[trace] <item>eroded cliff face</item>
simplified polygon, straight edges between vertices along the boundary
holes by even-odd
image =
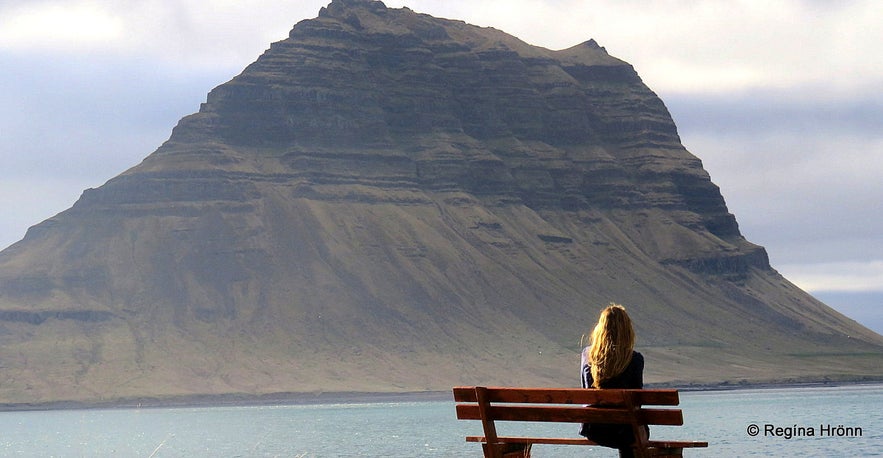
[[[608,301],[625,302],[636,321],[650,383],[880,377],[882,338],[843,317],[794,287],[770,267],[764,249],[746,241],[699,159],[684,149],[665,106],[628,64],[611,56],[593,40],[559,52],[531,46],[499,31],[383,6],[379,1],[335,0],[314,19],[300,22],[236,78],[212,90],[198,112],[181,120],[168,141],[140,164],[83,195],[72,208],[32,228],[23,240],[0,254],[0,358],[4,361],[0,397],[7,402],[224,393],[443,390],[457,383],[573,385],[579,340]]]

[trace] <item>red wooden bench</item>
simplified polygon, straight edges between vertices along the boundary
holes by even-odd
[[[644,425],[656,425],[679,426],[684,424],[681,409],[669,408],[679,404],[678,391],[673,389],[647,389],[643,390],[538,388],[472,387],[453,387],[453,394],[456,405],[457,418],[463,420],[481,420],[484,431],[484,436],[467,436],[465,441],[482,443],[485,458],[529,457],[532,444],[587,445],[599,445],[577,435],[575,426],[573,438],[523,437],[505,437],[497,435],[495,421],[591,423],[623,424],[632,426],[636,440],[633,448],[636,457],[682,456],[683,448],[708,447],[708,442],[688,441],[648,440]]]

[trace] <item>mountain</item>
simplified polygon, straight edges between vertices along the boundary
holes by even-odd
[[[90,402],[197,395],[447,390],[455,384],[575,385],[581,335],[589,331],[602,307],[612,301],[626,304],[636,324],[648,383],[691,384],[882,379],[883,339],[803,292],[770,267],[765,249],[746,240],[699,159],[683,148],[667,108],[627,63],[611,56],[593,40],[558,52],[532,46],[497,30],[387,7],[379,1],[334,0],[314,19],[302,21],[234,79],[213,89],[198,112],[182,119],[164,144],[135,166],[96,189],[87,189],[71,208],[29,229],[24,239],[0,253],[0,401],[7,404],[64,401]]]

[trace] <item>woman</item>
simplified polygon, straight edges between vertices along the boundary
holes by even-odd
[[[634,350],[635,334],[631,321],[623,305],[612,304],[602,311],[598,322],[591,334],[591,344],[583,350],[581,358],[582,380],[582,388],[602,388],[639,389],[643,388],[643,374],[644,360],[642,355]],[[619,449],[621,457],[629,457],[633,454],[630,446],[634,441],[634,436],[630,427],[622,425],[590,424],[583,424],[580,434],[601,445]]]

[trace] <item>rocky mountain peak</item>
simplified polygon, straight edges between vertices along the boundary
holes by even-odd
[[[319,18],[337,18],[345,20],[349,20],[355,14],[360,10],[369,12],[375,14],[381,14],[387,11],[387,7],[382,1],[370,0],[333,0],[329,5],[320,9],[319,14]]]

